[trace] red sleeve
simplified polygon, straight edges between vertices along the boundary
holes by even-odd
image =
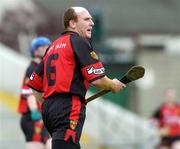
[[[105,70],[101,62],[97,62],[99,63],[92,64],[85,67],[81,69],[81,71],[83,75],[83,76],[85,79],[86,80],[89,82],[91,82],[95,80],[105,76]]]
[[[39,92],[43,92],[43,81],[41,77],[39,76],[34,72],[33,72],[28,83],[28,86]]]

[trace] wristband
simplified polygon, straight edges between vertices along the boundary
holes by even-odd
[[[41,119],[42,117],[41,118],[41,113],[36,109],[35,109],[31,111],[31,118],[33,121],[37,121]]]

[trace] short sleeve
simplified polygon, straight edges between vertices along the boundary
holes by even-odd
[[[32,94],[32,89],[31,88],[27,86],[28,80],[29,82],[29,77],[30,77],[33,71],[33,67],[32,62],[27,69],[26,69],[24,81],[23,85],[21,89],[21,95],[26,96],[28,96]]]
[[[31,88],[30,88],[27,86],[23,86],[21,90],[21,95],[26,96],[28,96],[32,94],[33,93]]]
[[[28,83],[28,86],[39,92],[43,92],[43,79],[44,65],[43,61],[38,65],[37,66],[34,72],[31,74],[30,79]]]
[[[89,82],[91,82],[95,80],[105,76],[105,70],[103,64],[100,62],[98,57],[96,53],[91,45],[89,41],[76,35],[72,35],[71,38],[72,47],[76,57],[82,73],[83,77]]]

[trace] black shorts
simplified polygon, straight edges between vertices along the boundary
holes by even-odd
[[[38,121],[32,121],[30,117],[30,114],[24,114],[26,115],[22,115],[21,120],[21,128],[25,136],[26,141],[28,142],[35,141],[39,142],[46,143],[46,142],[50,137],[50,136],[43,123]]]
[[[44,123],[47,129],[51,135],[53,141],[58,140],[62,140],[67,141],[71,140],[78,146],[84,123],[86,114],[86,107],[84,103],[81,100],[79,96],[72,95],[66,94],[57,94],[50,97],[43,102],[42,109],[42,114]]]

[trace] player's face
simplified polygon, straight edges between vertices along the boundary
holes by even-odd
[[[167,103],[170,103],[171,104],[176,102],[176,92],[173,90],[169,90],[171,89],[167,90],[165,95],[166,97]]]
[[[43,57],[46,51],[46,49],[50,46],[47,45],[45,45],[40,47],[35,51],[35,53],[36,51],[35,56],[38,56]]]
[[[81,36],[85,38],[91,38],[92,30],[94,23],[91,16],[87,10],[83,10],[82,12],[78,13],[77,14],[78,18],[76,24],[76,30],[79,34]]]

